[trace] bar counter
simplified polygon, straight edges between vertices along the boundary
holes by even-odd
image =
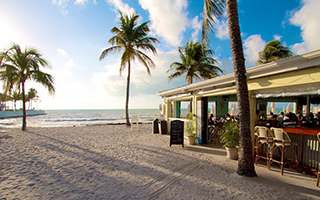
[[[301,127],[297,128],[293,127],[283,127],[283,128],[289,135],[292,141],[293,142],[298,144],[298,155],[299,163],[300,165],[304,165],[312,168],[317,169],[319,168],[320,156],[320,145],[318,140],[317,135],[320,131],[320,128],[316,127]],[[294,158],[294,152],[292,151],[288,151],[289,157]]]
[[[316,135],[320,132],[320,128],[316,127],[286,127],[282,128],[287,132],[289,133],[300,134],[307,135],[318,136]]]

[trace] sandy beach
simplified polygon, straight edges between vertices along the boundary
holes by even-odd
[[[95,126],[60,128],[28,128],[27,132],[23,132],[19,129],[1,130],[9,132],[10,137],[0,138],[0,199],[118,199],[270,199],[320,199],[320,187],[315,186],[316,178],[312,176],[301,174],[286,168],[283,176],[280,175],[280,169],[275,165],[269,171],[265,164],[257,164],[256,169],[258,177],[252,179],[236,175],[237,161],[226,158],[226,152],[221,146],[214,148],[208,145],[199,145],[189,146],[185,139],[185,147],[177,146],[169,147],[169,135],[152,134],[152,124],[141,124],[138,130],[132,130],[123,125]]]

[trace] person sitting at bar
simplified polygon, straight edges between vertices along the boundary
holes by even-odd
[[[310,113],[309,118],[309,123],[311,123],[312,124],[314,120],[314,115],[311,111]]]
[[[281,112],[279,116],[278,115],[277,119],[280,125],[282,125],[283,120],[284,116],[284,112]]]
[[[260,120],[266,120],[265,115],[264,117],[264,113],[262,113],[260,117]]]
[[[273,112],[270,112],[270,114],[267,120],[271,120],[273,117]]]
[[[298,119],[298,117],[294,114],[296,113],[291,113],[291,121],[295,123],[297,123]]]
[[[302,116],[300,112],[297,113],[297,116],[298,120],[301,115],[301,120],[303,116]]]
[[[272,115],[268,120],[270,127],[277,127],[278,126],[277,115]]]
[[[288,122],[290,121],[290,117],[288,113],[287,115],[284,116],[283,121]]]

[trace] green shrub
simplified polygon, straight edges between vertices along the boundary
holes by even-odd
[[[230,122],[226,122],[222,128],[221,132],[220,133],[220,138],[222,143],[226,143],[224,145],[224,147],[235,148],[239,145],[240,133],[240,129],[239,125],[236,122],[232,121],[228,121]]]

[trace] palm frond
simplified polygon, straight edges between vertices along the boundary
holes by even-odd
[[[225,8],[226,4],[226,0],[205,0],[204,4],[203,13],[203,19],[201,39],[201,43],[206,46],[209,46],[210,42],[210,38],[209,35],[210,33],[214,34],[213,24],[217,18],[219,21],[223,15]]]

